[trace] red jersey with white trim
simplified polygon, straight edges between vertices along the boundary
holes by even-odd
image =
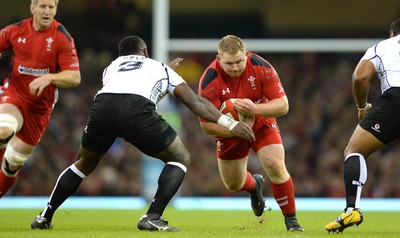
[[[33,19],[29,18],[17,23],[7,26],[0,31],[0,53],[9,49],[13,49],[13,54],[11,60],[11,68],[8,80],[8,87],[5,94],[19,95],[20,99],[27,103],[34,111],[51,111],[57,100],[57,88],[51,84],[45,88],[40,96],[34,96],[30,93],[29,86],[30,82],[36,78],[49,73],[56,73],[65,70],[79,70],[79,62],[73,38],[70,35],[62,24],[54,20],[48,29],[44,31],[36,31],[33,27]]]
[[[215,107],[219,109],[224,101],[230,98],[246,98],[251,99],[255,104],[264,103],[270,100],[282,97],[286,95],[277,73],[271,64],[260,56],[254,53],[249,52],[247,55],[247,60],[245,69],[241,76],[237,78],[231,78],[221,67],[217,59],[212,62],[204,72],[200,80],[198,90],[198,94],[211,102]],[[261,121],[266,120],[271,123],[276,123],[276,119],[257,116],[256,117],[255,125]],[[206,122],[203,118],[200,118],[201,121]]]

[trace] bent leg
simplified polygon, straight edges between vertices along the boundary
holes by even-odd
[[[341,232],[348,227],[353,226],[357,226],[363,222],[363,215],[360,209],[360,202],[362,189],[367,179],[367,170],[366,161],[372,153],[386,146],[369,132],[358,125],[354,131],[344,152],[345,159],[344,162],[344,181],[346,193],[346,207],[342,213],[333,221],[327,224],[324,228],[329,232]]]
[[[344,173],[344,181],[346,192],[346,213],[351,213],[354,208],[360,208],[360,204],[361,194],[363,186],[366,182],[367,178],[367,169],[366,160],[372,153],[386,146],[377,139],[370,133],[357,125],[357,126],[345,150]]]
[[[266,171],[271,180],[272,184],[272,192],[275,199],[281,210],[281,211],[285,218],[285,223],[287,230],[292,231],[305,231],[298,222],[296,216],[296,208],[294,186],[293,181],[290,175],[287,170],[285,163],[285,155],[284,148],[282,144],[271,144],[261,148],[257,153],[265,171]]]
[[[273,195],[281,210],[284,215],[291,215],[296,213],[295,196],[294,191],[294,187],[292,179],[286,168],[284,156],[284,148],[282,144],[273,144],[266,146],[262,147],[257,153],[263,166],[263,167],[270,178],[272,183],[272,191]]]
[[[13,105],[9,103],[3,103],[5,104],[0,104],[0,162],[1,162],[3,158],[4,152],[8,144],[11,139],[16,133],[18,131],[21,129],[23,123],[23,119],[22,115],[16,106]]]
[[[0,172],[0,198],[9,191],[15,183],[18,177],[18,171],[24,164],[30,156],[35,147],[24,142],[17,137],[13,137],[7,147],[4,153],[4,158],[2,161]]]
[[[58,178],[52,193],[50,197],[46,207],[40,214],[40,216],[45,217],[48,222],[51,222],[53,216],[55,212],[62,204],[65,200],[76,192],[81,183],[83,179],[91,173],[96,167],[105,153],[95,153],[87,150],[81,147],[78,156],[78,160],[73,164],[63,171]]]
[[[159,153],[153,156],[159,159],[166,163],[158,179],[158,188],[150,206],[146,214],[149,219],[152,220],[161,218],[162,215],[166,207],[170,201],[176,193],[181,185],[186,174],[187,168],[189,166],[191,157],[189,153],[178,136],[177,136],[169,146]]]
[[[254,190],[255,182],[253,178],[252,180],[251,174],[247,171],[247,167],[248,157],[243,158],[235,160],[224,160],[218,159],[218,166],[221,178],[225,186],[229,191],[234,192],[240,191],[242,190],[250,192],[253,188]],[[248,180],[247,183],[252,183],[252,188],[248,189],[243,189],[244,184],[246,184],[246,180]]]
[[[234,160],[226,160],[218,159],[218,164],[220,175],[226,188],[232,192],[244,191],[248,192],[250,197],[252,210],[256,216],[260,216],[263,214],[265,207],[265,200],[263,194],[263,185],[264,179],[262,175],[258,174],[251,175],[251,173],[247,171],[247,167],[248,157],[246,156],[245,158]]]

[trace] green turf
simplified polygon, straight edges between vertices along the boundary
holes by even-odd
[[[34,217],[38,214],[39,210],[11,209],[13,210],[0,209],[0,237],[24,237],[28,238],[59,237],[63,238],[86,237],[113,237],[117,238],[128,237],[188,237],[192,238],[203,237],[212,238],[249,237],[353,237],[374,238],[399,237],[400,231],[398,221],[400,214],[395,212],[372,212],[364,211],[365,221],[357,228],[348,228],[341,234],[328,234],[324,228],[325,224],[334,219],[341,212],[319,212],[299,211],[297,216],[306,231],[302,233],[286,231],[281,213],[277,211],[266,212],[262,217],[258,218],[253,215],[251,211],[227,211],[183,210],[167,209],[163,217],[169,221],[169,225],[181,229],[180,233],[150,232],[142,232],[136,229],[137,221],[145,211],[141,210],[83,210],[61,209],[57,211],[53,220],[54,228],[50,230],[31,230],[30,224]]]

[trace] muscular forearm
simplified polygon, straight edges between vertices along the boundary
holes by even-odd
[[[52,84],[57,87],[64,88],[75,87],[79,85],[81,80],[81,76],[79,71],[77,70],[64,70],[64,71],[54,74],[49,74],[48,76],[51,84]]]
[[[361,108],[366,105],[369,91],[369,84],[370,84],[369,80],[360,80],[354,79],[353,82],[353,87],[352,87],[354,99],[355,99],[356,106],[359,108]]]
[[[225,138],[234,136],[233,133],[226,128],[217,124],[210,122],[201,122],[200,125],[203,131],[208,135],[220,137]]]
[[[237,99],[235,102],[235,108],[240,111],[247,115],[252,115],[266,117],[277,117],[285,115],[288,111],[289,110],[289,106],[288,101],[286,96],[284,96],[279,98],[273,99],[266,103],[262,103],[256,104],[254,102],[247,98],[241,99]]]
[[[370,82],[374,77],[375,75],[375,68],[371,61],[367,60],[361,60],[357,66],[355,70],[352,75],[352,90],[353,94],[357,107],[361,108],[367,104],[368,94],[369,94]]]
[[[187,105],[192,112],[201,117],[211,122],[216,123],[217,123],[217,121],[221,115],[217,109],[207,100],[203,98],[199,97],[198,96],[198,100],[195,100],[193,104]]]
[[[256,113],[254,115],[258,116],[269,117],[277,117],[285,115],[288,111],[288,105],[287,103],[283,103],[279,101],[274,101],[274,100],[267,103],[258,104]]]

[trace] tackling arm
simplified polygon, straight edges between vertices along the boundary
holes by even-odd
[[[207,100],[195,94],[191,88],[185,83],[181,83],[175,88],[174,92],[174,96],[189,108],[192,112],[201,117],[211,122],[217,123],[230,132],[236,136],[240,137],[250,142],[255,140],[254,134],[251,128],[243,122],[239,122],[229,118],[225,115],[224,115],[217,109]]]

